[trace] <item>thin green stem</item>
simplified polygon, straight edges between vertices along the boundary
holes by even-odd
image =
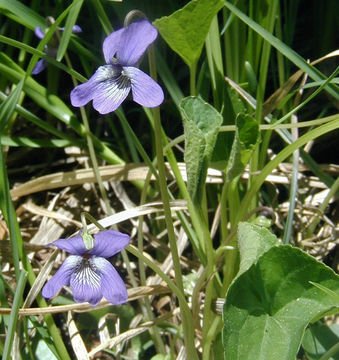
[[[198,357],[195,347],[194,340],[194,332],[192,315],[189,309],[184,296],[184,291],[182,275],[180,261],[177,247],[169,199],[166,178],[166,171],[163,152],[162,133],[162,129],[160,115],[160,109],[156,106],[153,110],[155,141],[157,160],[157,165],[159,176],[159,186],[164,209],[165,219],[170,247],[173,261],[173,265],[177,284],[179,291],[176,295],[178,296],[179,304],[183,317],[183,326],[186,348],[186,353],[193,359],[197,359]],[[149,55],[150,73],[153,78],[156,79],[156,69],[154,49],[150,46]]]
[[[339,188],[339,178],[336,179],[336,180],[330,189],[330,190],[321,204],[320,203],[319,210],[319,214],[323,214],[330,201],[333,197],[338,192]],[[318,217],[317,215],[309,226],[307,230],[308,237],[312,236],[314,233],[314,231],[319,222],[321,218],[318,214]]]
[[[142,260],[146,264],[157,274],[166,282],[170,289],[171,289],[178,299],[182,317],[184,332],[184,337],[186,348],[187,357],[191,360],[198,360],[198,357],[194,341],[194,330],[192,314],[189,308],[185,298],[184,294],[170,278],[153,262],[142,254],[138,249],[131,245],[127,245],[126,250],[128,251],[138,258]]]
[[[211,354],[212,346],[214,340],[217,334],[219,334],[219,330],[222,319],[220,316],[214,316],[214,318],[207,332],[206,340],[205,340],[203,352],[203,360],[210,360],[213,355]]]
[[[173,261],[174,268],[176,279],[179,288],[183,293],[183,283],[180,263],[174,230],[167,186],[166,175],[166,171],[163,152],[162,135],[162,129],[160,115],[160,109],[157,107],[153,109],[154,126],[156,149],[157,161],[157,165],[159,177],[159,184],[161,196],[164,206],[165,221],[168,233],[168,237],[170,245]],[[150,47],[149,54],[150,72],[152,77],[156,79],[156,70],[154,50]]]
[[[154,342],[157,352],[162,354],[166,354],[165,346],[160,333],[158,327],[154,326],[149,330]],[[140,299],[140,305],[146,319],[150,320],[154,320],[154,316],[149,298]],[[144,248],[143,235],[143,226],[144,216],[138,216],[138,234],[137,238],[138,242],[138,249],[141,254]],[[150,168],[145,179],[145,184],[141,194],[140,205],[145,204],[152,173]],[[146,273],[145,266],[144,262],[140,259],[138,259],[140,281],[141,285],[146,286]]]
[[[160,110],[157,107],[154,111],[155,125],[156,150],[157,154],[157,161],[159,176],[159,183],[161,195],[164,206],[165,221],[168,233],[168,237],[170,245],[176,277],[176,279],[179,289],[183,291],[183,285],[181,269],[177,246],[172,217],[167,188],[166,176],[166,172],[163,154],[163,148],[161,138]]]
[[[14,298],[10,317],[8,329],[4,346],[4,350],[2,355],[2,359],[6,360],[10,359],[11,351],[18,318],[18,313],[20,305],[22,301],[22,297],[27,279],[27,272],[23,269],[20,274],[15,295]]]
[[[86,131],[86,138],[88,146],[89,153],[93,169],[99,188],[102,198],[105,204],[106,209],[105,209],[107,214],[111,215],[112,213],[109,201],[99,170],[98,162],[96,156],[94,147],[92,139],[90,135],[90,129],[88,120],[86,112],[84,107],[80,107],[80,110],[82,118]]]
[[[196,76],[197,62],[196,62],[189,67],[190,75],[190,94],[191,96],[195,96],[196,94]]]
[[[90,134],[91,134],[89,123],[86,112],[84,107],[80,107],[80,111],[83,122],[85,129],[87,143],[90,157],[93,169],[99,188],[102,198],[105,204],[106,209],[106,213],[110,215],[112,214],[110,205],[108,197],[105,189],[103,183],[99,170],[98,162],[96,156],[93,142]],[[73,69],[72,64],[68,55],[65,51],[65,58],[69,69]],[[72,79],[74,86],[78,86],[78,81],[72,75]]]
[[[321,356],[322,357],[318,360],[326,360],[330,359],[334,355],[339,353],[339,343],[336,343],[336,344],[332,346],[329,350],[325,352],[325,354]]]

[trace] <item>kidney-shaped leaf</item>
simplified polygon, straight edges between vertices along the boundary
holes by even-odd
[[[224,324],[223,334],[224,354],[226,359],[257,360],[295,360],[306,326],[313,318],[339,307],[339,303],[332,297],[310,283],[311,280],[339,294],[339,277],[329,268],[299,249],[286,245],[274,246],[266,252],[251,266],[234,281],[228,292],[223,312]]]

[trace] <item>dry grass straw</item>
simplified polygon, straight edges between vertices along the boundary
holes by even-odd
[[[67,172],[62,172],[54,173],[36,178],[13,188],[11,191],[11,197],[17,198],[43,191],[71,186],[81,185],[87,183],[95,183],[96,179],[92,168],[88,168]],[[101,166],[99,169],[103,181],[130,181],[145,180],[149,169],[147,165],[129,164],[127,165],[115,165]],[[219,184],[224,182],[224,175],[222,171],[210,167],[207,174],[206,183],[213,184]],[[278,170],[267,177],[265,181],[275,183],[286,184],[290,182],[283,173]],[[318,188],[327,188],[317,177],[312,176],[307,178],[310,186]],[[324,165],[322,169],[333,174],[339,175],[339,166],[333,165]],[[184,163],[177,163],[184,181],[186,181],[186,167]],[[174,180],[174,176],[169,167],[169,164],[166,164],[168,169],[167,176],[168,180]],[[242,176],[242,180],[246,181],[250,175],[247,167]],[[305,166],[300,166],[299,172],[310,170]],[[291,170],[291,165],[287,164],[290,172]],[[150,180],[155,180],[153,176]]]

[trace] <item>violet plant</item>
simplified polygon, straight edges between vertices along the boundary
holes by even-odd
[[[0,352],[3,360],[9,360],[22,351],[22,358],[47,357],[86,359],[101,356],[116,358],[132,357],[138,360],[180,358],[209,360],[222,358],[248,360],[262,358],[274,360],[312,358],[314,341],[304,345],[306,325],[338,308],[339,283],[337,274],[301,250],[311,250],[321,260],[335,242],[336,224],[330,225],[335,216],[325,209],[334,202],[339,183],[328,170],[314,161],[308,144],[320,145],[323,134],[328,140],[338,127],[338,115],[334,115],[333,99],[338,98],[335,72],[329,77],[316,70],[291,48],[294,24],[299,24],[296,2],[258,1],[248,6],[221,0],[193,0],[171,14],[169,9],[180,7],[176,2],[142,2],[153,21],[125,19],[125,28],[113,31],[112,22],[139,2],[109,3],[60,0],[58,8],[44,3],[46,13],[60,13],[50,32],[44,34],[42,12],[37,1],[29,7],[22,2],[6,0],[0,7],[4,24],[1,35],[0,134],[0,225],[1,255],[12,250],[11,262],[1,256],[3,273],[0,278],[1,322]],[[30,217],[31,226],[27,226],[27,209],[18,217],[16,206],[25,202],[24,196],[38,202],[57,186],[56,208],[65,198],[65,184],[51,167],[32,166],[30,155],[38,145],[42,156],[46,146],[60,152],[60,147],[76,146],[91,159],[87,173],[93,169],[99,190],[97,200],[85,203],[96,217],[108,216],[100,221],[108,229],[123,218],[137,248],[130,244],[128,235],[98,227],[101,231],[92,238],[86,230],[74,237],[49,243],[70,254],[42,289],[42,295],[49,300],[64,286],[70,286],[75,302],[89,302],[91,306],[75,304],[55,306],[37,295],[53,259],[42,268],[39,263],[46,254],[30,248],[28,242],[44,224],[38,216]],[[38,51],[48,42],[45,52],[52,57],[56,53],[61,22],[66,21],[69,30],[77,21],[93,31],[78,38],[64,33],[57,57],[66,59],[58,73],[51,67],[47,78],[30,79],[31,66],[26,67],[26,54],[41,55],[27,40],[33,28],[41,41]],[[66,196],[79,195],[77,184],[94,180],[76,178],[81,162],[73,159],[61,172],[69,187]],[[31,150],[19,152],[36,178],[27,182],[17,175],[13,160],[18,146]],[[331,95],[321,106],[321,111],[312,112],[316,119],[308,122],[311,111],[302,107],[323,90]],[[111,263],[110,257],[120,252],[129,279],[126,285]],[[127,298],[126,286],[135,296],[122,308],[108,306],[99,310],[95,306],[104,297],[113,305],[123,304]],[[297,95],[290,88],[302,72],[312,78]],[[120,172],[104,184],[101,175],[117,168]],[[339,345],[335,345],[317,357],[330,358]],[[128,210],[111,216],[112,203]],[[335,21],[323,21],[325,34],[334,34],[329,25]],[[323,202],[319,207],[308,202],[320,194]],[[155,57],[153,47],[159,33],[162,38]],[[103,38],[104,65],[98,68]],[[165,96],[156,77],[167,93],[166,106],[159,110]],[[83,107],[91,101],[99,114]],[[147,177],[135,167],[150,168]],[[294,246],[282,245],[278,237],[291,242]],[[63,321],[65,325],[58,329],[53,320]],[[137,105],[130,102],[120,106],[130,95]],[[22,128],[23,120],[35,125]],[[73,315],[69,309],[87,311]],[[139,67],[143,58],[149,69]],[[283,163],[284,175],[276,173]],[[42,60],[33,72],[46,65]],[[26,255],[27,248],[34,253],[33,258]],[[60,219],[62,226],[69,226],[69,222]],[[303,126],[303,133],[298,135],[298,126]],[[67,152],[61,160],[71,160]],[[92,320],[90,328],[86,322],[89,316]],[[76,53],[68,54],[69,45]],[[34,300],[39,308],[31,308]],[[296,66],[299,72],[290,74]]]
[[[53,39],[53,41],[49,44],[45,46],[44,52],[48,55],[52,57],[56,57],[58,48],[57,45],[58,39]],[[44,59],[39,59],[31,73],[34,75],[36,75],[40,73],[48,66],[48,62]],[[41,40],[45,37],[45,33],[44,32],[40,26],[37,26],[34,31],[35,35]],[[74,25],[72,29],[72,33],[81,33],[82,31],[81,27],[78,25]],[[58,31],[64,31],[64,27],[60,27],[62,28],[58,28]]]
[[[114,230],[105,230],[94,235],[94,245],[92,249],[88,250],[84,241],[83,233],[68,239],[58,239],[47,246],[54,246],[71,254],[63,263],[56,273],[46,284],[42,290],[42,295],[48,299],[55,296],[62,287],[70,284],[75,302],[88,302],[94,306],[98,304],[103,296],[114,305],[118,305],[126,302],[127,298],[127,292],[125,283],[113,266],[107,259],[122,251],[128,244],[130,240],[128,235]]]
[[[100,114],[106,114],[116,110],[126,98],[131,90],[132,92],[133,100],[140,105],[147,107],[154,107],[158,106],[163,102],[164,96],[162,89],[153,79],[138,68],[139,63],[148,46],[154,42],[158,33],[155,27],[151,25],[149,21],[144,19],[133,23],[125,27],[110,34],[105,40],[103,44],[103,52],[106,63],[104,66],[100,66],[94,74],[86,83],[76,86],[71,93],[71,102],[73,106],[78,107],[86,105],[89,101],[93,100],[93,106]]]

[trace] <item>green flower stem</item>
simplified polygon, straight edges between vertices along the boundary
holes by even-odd
[[[194,338],[194,329],[192,315],[191,311],[188,306],[184,294],[170,278],[153,262],[141,253],[138,249],[131,245],[127,245],[126,250],[128,251],[146,264],[157,274],[166,282],[170,289],[171,289],[178,299],[181,312],[182,319],[185,337],[185,344],[186,352],[188,355],[187,359],[194,360],[198,360],[198,355],[195,347]]]
[[[111,215],[112,213],[108,197],[105,189],[103,183],[99,170],[98,162],[96,156],[94,147],[92,139],[90,135],[90,130],[89,123],[87,117],[86,111],[85,111],[84,107],[80,107],[80,110],[83,121],[86,131],[86,138],[91,161],[92,163],[93,169],[99,188],[102,198],[105,204],[107,214]]]
[[[236,243],[232,242],[232,244],[227,242],[229,234],[228,227],[227,229],[229,218],[227,210],[227,201],[229,193],[230,193],[229,188],[229,183],[225,180],[222,191],[220,202],[221,205],[220,218],[221,246],[236,246]],[[232,252],[224,254],[228,261],[225,261],[225,265],[223,268],[224,282],[223,289],[228,288],[229,285],[233,276],[234,270],[235,258],[236,254],[231,254],[236,252],[232,250]]]
[[[180,263],[172,218],[166,179],[166,172],[163,153],[162,135],[162,131],[160,115],[160,110],[158,107],[153,110],[154,124],[155,140],[158,170],[159,174],[159,184],[161,196],[164,206],[165,219],[173,262],[174,269],[178,291],[176,293],[179,301],[179,305],[183,316],[183,327],[186,347],[186,351],[192,360],[199,359],[195,348],[194,337],[194,331],[192,314],[186,302],[184,295],[184,290]],[[156,70],[154,49],[150,46],[149,53],[150,75],[156,80]],[[161,276],[159,272],[157,273]]]
[[[178,254],[178,252],[172,217],[171,210],[169,202],[169,197],[167,189],[166,174],[161,137],[160,110],[157,107],[154,111],[155,125],[155,133],[157,158],[159,177],[159,182],[161,197],[164,204],[164,208],[165,220],[168,233],[168,237],[170,245],[173,261],[174,269],[176,276],[176,280],[179,288],[183,293],[183,284],[180,261]]]
[[[57,327],[51,314],[42,315],[47,326],[50,335],[51,335],[54,344],[61,358],[65,360],[71,360],[67,350]],[[32,266],[29,261],[28,257],[23,257],[23,267],[27,270],[28,274],[28,280],[31,286],[33,285],[36,279]],[[46,301],[39,295],[36,299],[38,306],[42,308],[47,306]]]
[[[323,201],[320,205],[319,208],[319,212],[309,226],[307,230],[308,237],[311,237],[314,233],[314,231],[319,222],[321,218],[320,218],[319,214],[323,214],[330,201],[333,197],[338,192],[339,188],[339,177],[338,177],[330,189],[330,190]]]
[[[166,355],[166,348],[158,328],[159,327],[155,326],[151,328],[150,327],[149,331],[153,339],[157,352]],[[153,321],[154,319],[154,315],[152,311],[152,307],[150,301],[148,297],[139,300],[145,319]],[[137,235],[138,242],[138,249],[141,254],[144,248],[143,235],[143,226],[144,216],[138,216],[138,237]],[[146,201],[148,191],[150,184],[152,173],[151,169],[149,169],[145,180],[145,184],[141,194],[140,205],[143,205]],[[144,262],[140,259],[138,259],[140,282],[142,286],[146,285],[146,272]]]
[[[164,161],[162,139],[162,131],[160,115],[160,110],[158,107],[153,109],[154,126],[156,149],[157,161],[157,165],[159,176],[159,184],[161,196],[164,206],[165,221],[168,233],[168,237],[170,245],[173,261],[174,269],[178,286],[182,293],[184,292],[182,276],[179,256],[177,247],[176,240],[172,218],[166,179],[166,170]],[[151,46],[149,50],[149,55],[150,73],[152,78],[156,79],[156,70],[154,50]]]
[[[2,355],[2,359],[6,360],[10,359],[13,341],[17,323],[18,319],[18,315],[20,304],[22,301],[22,297],[27,279],[27,272],[23,269],[20,274],[19,280],[18,280],[16,292],[14,298],[10,316],[9,323],[4,346],[4,350]]]
[[[89,153],[93,169],[99,188],[102,198],[105,204],[107,214],[111,215],[112,213],[108,197],[105,189],[103,183],[99,170],[99,168],[92,139],[90,134],[91,134],[90,128],[86,112],[84,107],[80,107],[80,111],[84,126],[85,127],[86,137]],[[73,69],[72,64],[66,51],[65,53],[65,58],[69,69]],[[72,75],[72,79],[74,86],[78,86],[78,82]]]
[[[191,96],[195,96],[196,94],[196,74],[197,62],[196,62],[189,67],[190,75],[190,94]]]
[[[222,325],[222,318],[221,316],[217,316],[215,315],[211,324],[209,328],[208,329],[206,338],[204,343],[202,359],[204,360],[208,360],[212,358],[214,354],[211,354],[212,346],[214,340],[216,336],[220,333],[220,329]]]
[[[200,223],[200,227],[203,231],[205,242],[205,249],[207,257],[207,262],[206,267],[204,272],[206,275],[207,282],[205,294],[205,301],[203,313],[203,327],[202,331],[203,337],[203,348],[205,348],[205,344],[207,340],[207,335],[211,325],[215,316],[212,310],[212,300],[215,294],[216,286],[216,280],[212,277],[216,270],[215,265],[214,252],[212,240],[209,230],[206,217],[204,215],[204,210],[202,206],[198,206],[199,212]],[[206,354],[206,359],[210,358]]]
[[[339,350],[339,343],[338,343],[334,345],[323,355],[321,357],[319,360],[329,360],[333,355],[338,354]]]

